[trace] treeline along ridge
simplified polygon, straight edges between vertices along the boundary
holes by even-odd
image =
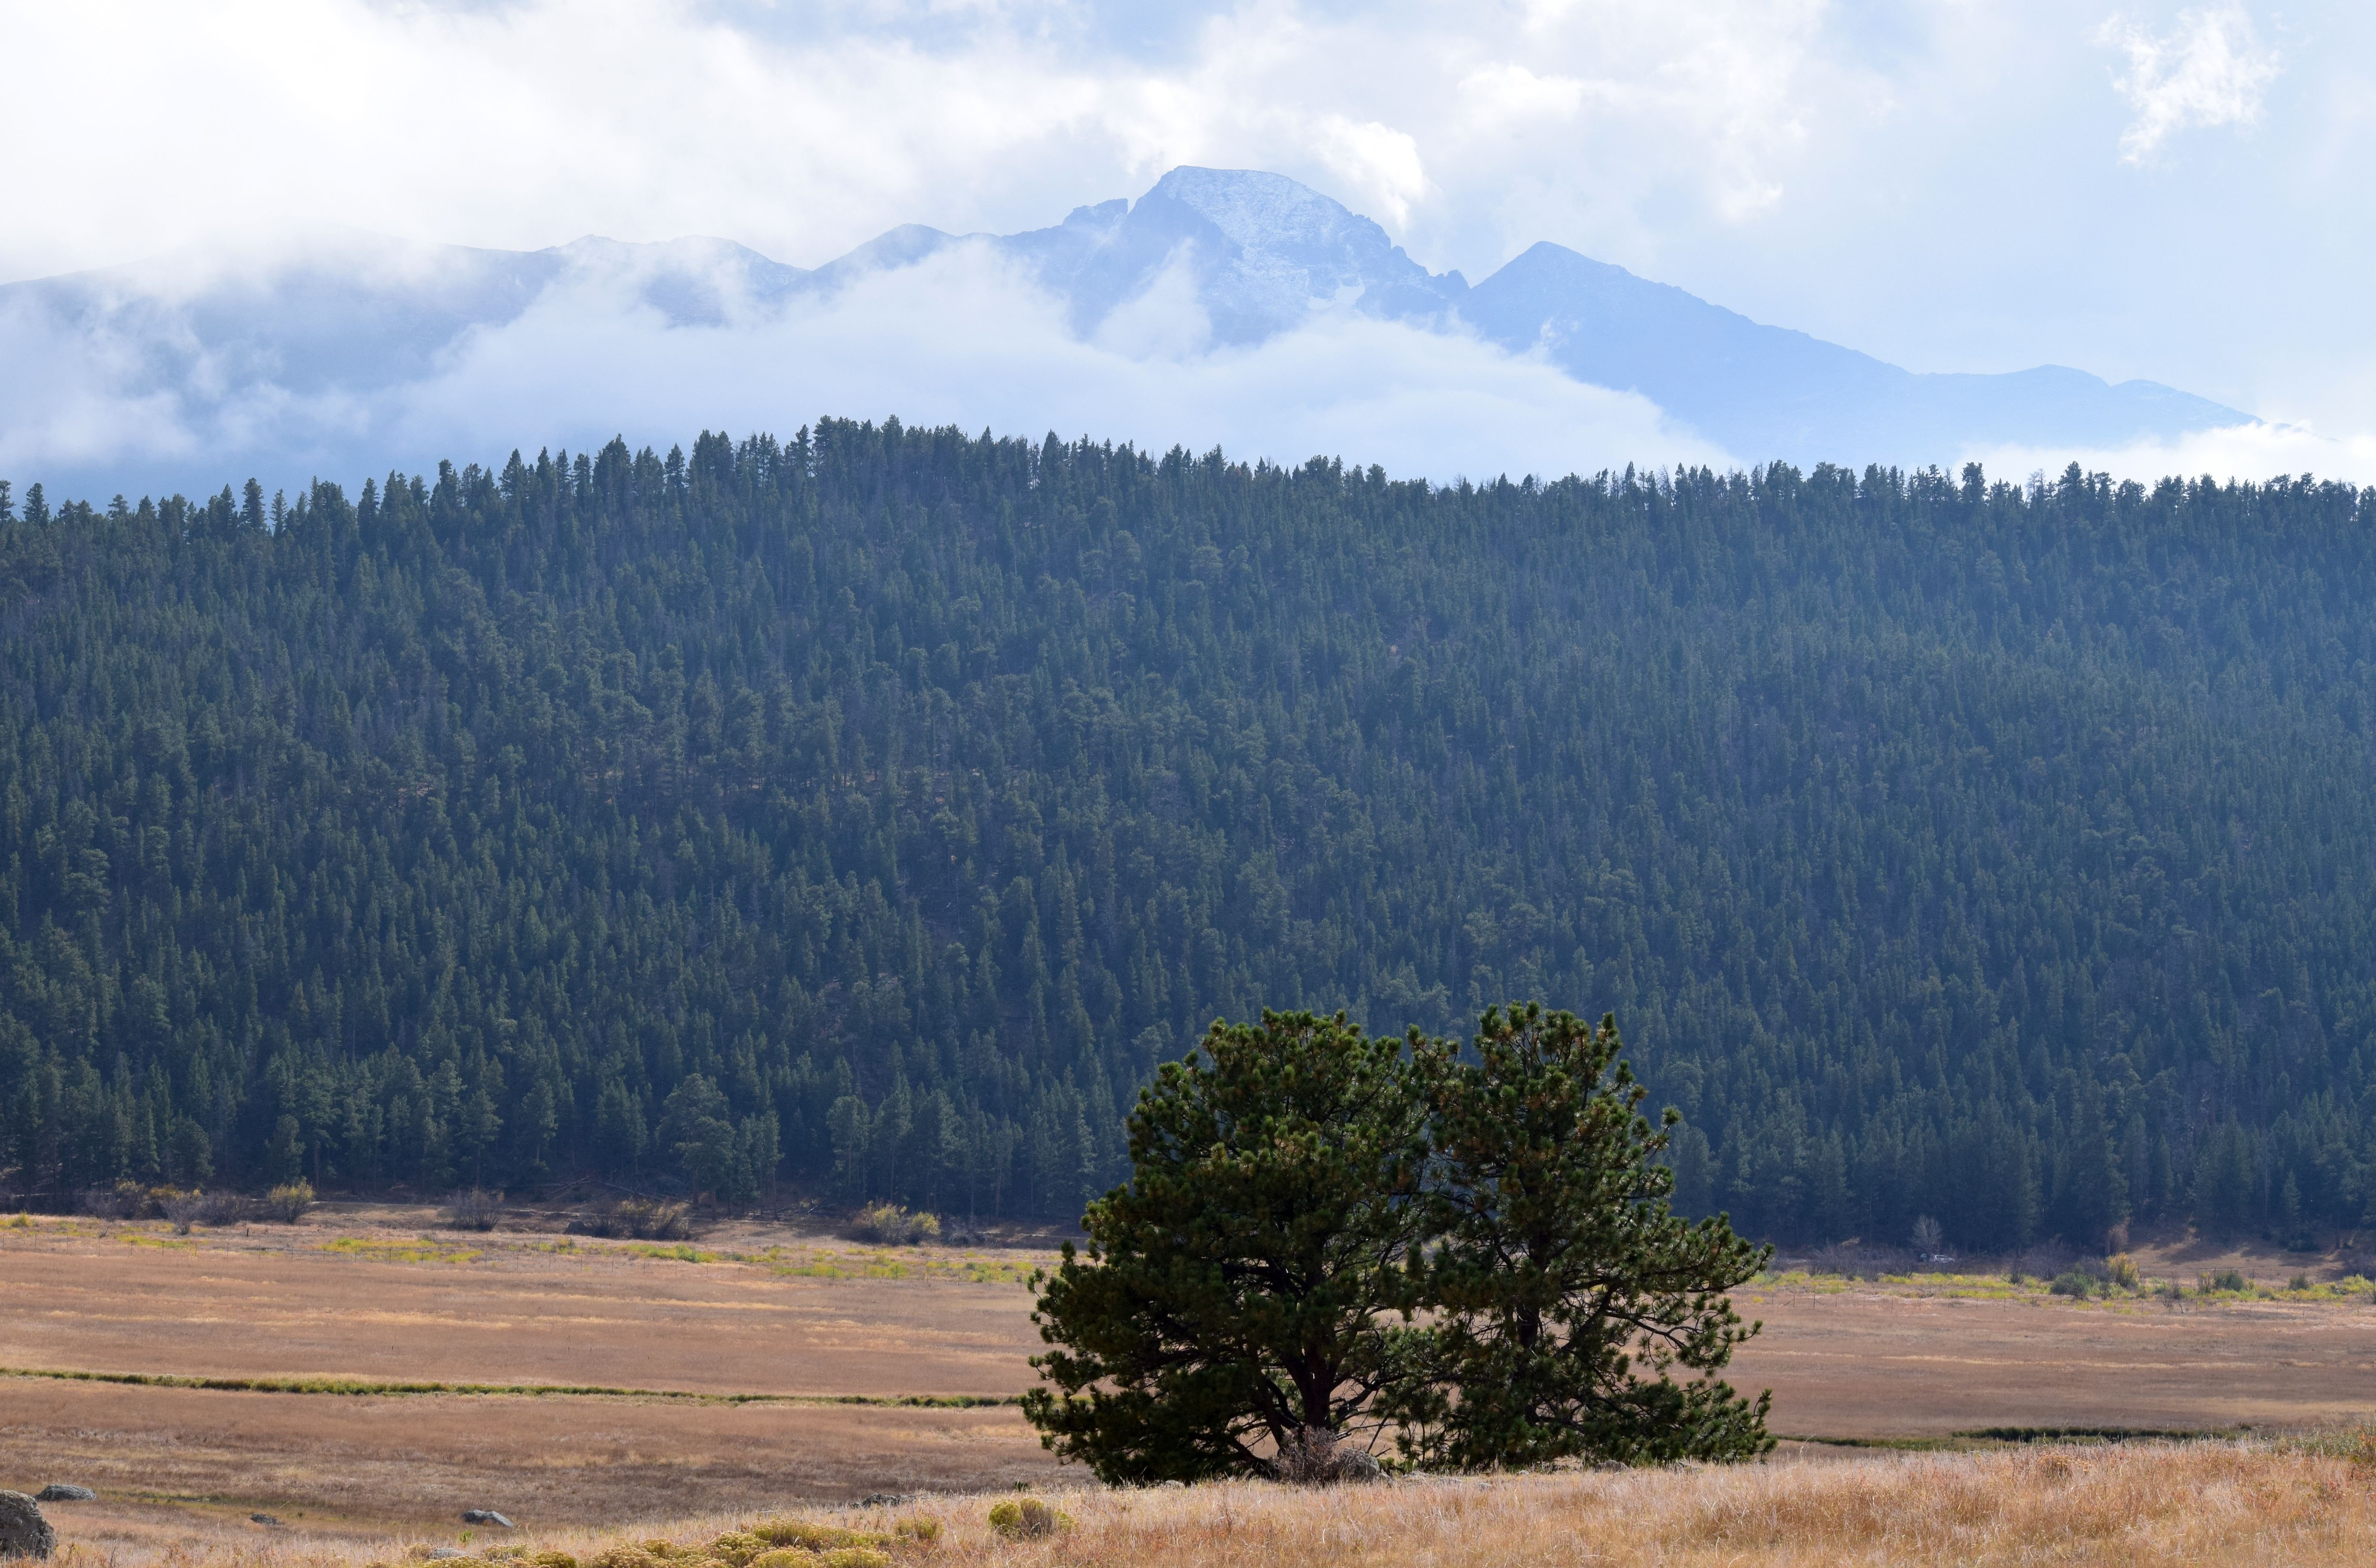
[[[1343,1006],[1373,1029],[1457,1033],[1489,1002],[1517,996],[1618,1017],[1654,1096],[1688,1117],[1673,1148],[1679,1203],[1777,1238],[1899,1237],[1923,1213],[1968,1250],[2097,1236],[2126,1217],[2281,1233],[2358,1223],[2376,1196],[2375,576],[2369,502],[2335,483],[2032,483],[1822,467],[1432,487],[1318,460],[1299,469],[828,421],[790,443],[703,435],[689,457],[607,449],[301,493],[90,505],[0,498],[0,1166],[16,1192],[60,1196],[111,1181],[522,1185],[584,1170],[747,1202],[782,1182],[961,1214],[1069,1217],[1126,1170],[1121,1125],[1137,1087],[1218,1016]]]

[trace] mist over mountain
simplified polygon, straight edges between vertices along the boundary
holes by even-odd
[[[831,410],[1207,445],[1289,461],[1332,450],[1424,477],[1769,460],[1948,464],[1984,447],[2096,449],[2250,424],[2248,415],[2168,387],[2048,365],[2008,374],[1922,374],[1735,313],[1551,244],[1537,244],[1473,287],[1458,272],[1431,273],[1371,220],[1289,178],[1256,172],[1179,168],[1138,198],[1082,207],[1051,227],[998,237],[902,226],[814,270],[789,266],[720,239],[636,244],[592,237],[534,253],[427,245],[345,232],[265,261],[176,258],[0,287],[0,350],[16,372],[0,389],[0,471],[68,493],[212,489],[232,469],[282,484],[425,466],[440,454],[660,437],[689,421],[789,425]]]

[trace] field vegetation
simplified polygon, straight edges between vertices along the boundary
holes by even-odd
[[[291,1516],[277,1530],[220,1515],[111,1502],[53,1511],[65,1541],[65,1568],[411,1568],[430,1545],[480,1554],[459,1568],[660,1568],[746,1559],[746,1568],[827,1568],[833,1550],[854,1551],[843,1561],[959,1568],[1811,1568],[1821,1565],[2116,1563],[2136,1568],[2212,1563],[2323,1565],[2364,1562],[2376,1549],[2376,1489],[2363,1442],[2349,1436],[2326,1442],[2019,1445],[1963,1454],[1883,1454],[1826,1463],[1791,1457],[1758,1465],[1427,1480],[1316,1491],[1241,1480],[1146,1490],[1041,1491],[1033,1500],[1063,1523],[1039,1535],[993,1526],[994,1510],[1024,1514],[1017,1493],[945,1493],[866,1509],[798,1511],[788,1519],[749,1507],[653,1518],[626,1530],[526,1527],[517,1537],[455,1527],[392,1532],[319,1526]],[[768,1561],[780,1547],[754,1528],[826,1549]]]

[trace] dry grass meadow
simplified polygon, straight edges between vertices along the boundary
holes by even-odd
[[[2357,1429],[2376,1413],[2376,1308],[2364,1290],[2275,1289],[2248,1298],[2073,1301],[1999,1279],[1769,1277],[1738,1298],[1767,1328],[1737,1365],[1737,1384],[1775,1389],[1774,1429],[1812,1439],[1752,1468],[1396,1483],[1388,1489],[1305,1495],[1253,1486],[1108,1494],[1051,1463],[1007,1399],[1029,1384],[1028,1249],[874,1249],[780,1227],[729,1226],[687,1245],[599,1241],[543,1229],[438,1230],[431,1209],[339,1208],[295,1226],[248,1225],[178,1237],[162,1224],[32,1218],[0,1229],[0,1487],[75,1481],[100,1489],[101,1502],[50,1509],[77,1562],[97,1568],[361,1568],[420,1543],[463,1546],[462,1508],[499,1508],[523,1524],[517,1541],[588,1556],[612,1530],[694,1543],[737,1519],[797,1513],[861,1524],[856,1499],[893,1491],[945,1526],[934,1562],[1261,1563],[2363,1561],[2370,1547],[2376,1467],[2299,1438]],[[1907,1452],[1993,1427],[2239,1432],[2243,1441]],[[993,1542],[981,1522],[992,1497],[1022,1486],[1058,1495],[1078,1527],[1047,1541]]]
[[[1042,1539],[1004,1540],[986,1523],[996,1494],[943,1494],[888,1508],[808,1511],[807,1521],[890,1536],[884,1557],[847,1556],[840,1561],[954,1568],[1094,1564],[1123,1568],[1812,1568],[1816,1564],[2336,1564],[2366,1562],[2376,1550],[2376,1474],[2365,1461],[2252,1443],[1880,1455],[1859,1461],[1424,1481],[1313,1492],[1256,1484],[1048,1494],[1072,1526]],[[371,1538],[305,1527],[159,1518],[116,1503],[53,1508],[65,1538],[64,1568],[409,1568],[427,1541],[457,1539],[453,1531]],[[645,1524],[630,1537],[576,1529],[527,1530],[496,1550],[529,1568],[562,1568],[556,1551],[589,1568],[728,1568],[705,1543],[762,1517],[750,1509]],[[891,1534],[905,1520],[940,1526],[931,1544]],[[617,1549],[629,1541],[663,1543],[663,1556]],[[450,1568],[500,1568],[475,1557]],[[761,1568],[794,1568],[788,1555]],[[489,1550],[485,1531],[467,1550]]]

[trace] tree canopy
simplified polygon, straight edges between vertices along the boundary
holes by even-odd
[[[1297,468],[830,421],[788,442],[705,435],[688,452],[554,454],[363,484],[95,505],[24,492],[0,540],[0,1181],[53,1195],[112,1179],[514,1184],[588,1170],[744,1202],[779,1182],[966,1214],[1072,1217],[1127,1170],[1123,1109],[1211,1022],[1277,1005],[1441,1036],[1510,994],[1619,1013],[1653,1106],[1675,1104],[1675,1203],[1775,1239],[1902,1236],[1926,1213],[1964,1250],[2097,1235],[2125,1215],[2242,1229],[2357,1224],[2375,1194],[2376,536],[2358,491],[2300,479],[2253,486],[1788,468],[1431,486],[1324,461]]]
[[[1242,1474],[1330,1479],[1342,1442],[1376,1449],[1390,1429],[1404,1455],[1429,1467],[1491,1470],[1579,1457],[1628,1462],[1752,1457],[1770,1450],[1764,1413],[1714,1376],[1747,1336],[1723,1293],[1757,1274],[1769,1257],[1713,1218],[1693,1223],[1669,1211],[1664,1134],[1638,1113],[1643,1091],[1620,1058],[1616,1030],[1530,1005],[1488,1011],[1468,1052],[1410,1031],[1407,1048],[1335,1018],[1265,1013],[1259,1027],[1217,1024],[1190,1060],[1163,1067],[1131,1117],[1132,1179],[1087,1207],[1086,1256],[1067,1243],[1033,1314],[1051,1349],[1033,1360],[1048,1383],[1026,1400],[1049,1448],[1119,1485]]]
[[[1409,1358],[1393,1314],[1409,1315],[1429,1212],[1421,1195],[1425,1112],[1396,1039],[1366,1038],[1342,1016],[1265,1014],[1258,1026],[1216,1024],[1190,1061],[1163,1065],[1129,1120],[1133,1180],[1087,1206],[1086,1259],[1068,1242],[1034,1314],[1052,1349],[1034,1360],[1051,1384],[1027,1396],[1027,1411],[1054,1450],[1118,1485],[1271,1471],[1274,1455],[1300,1447],[1310,1431],[1353,1437],[1384,1425],[1383,1395],[1406,1381]]]

